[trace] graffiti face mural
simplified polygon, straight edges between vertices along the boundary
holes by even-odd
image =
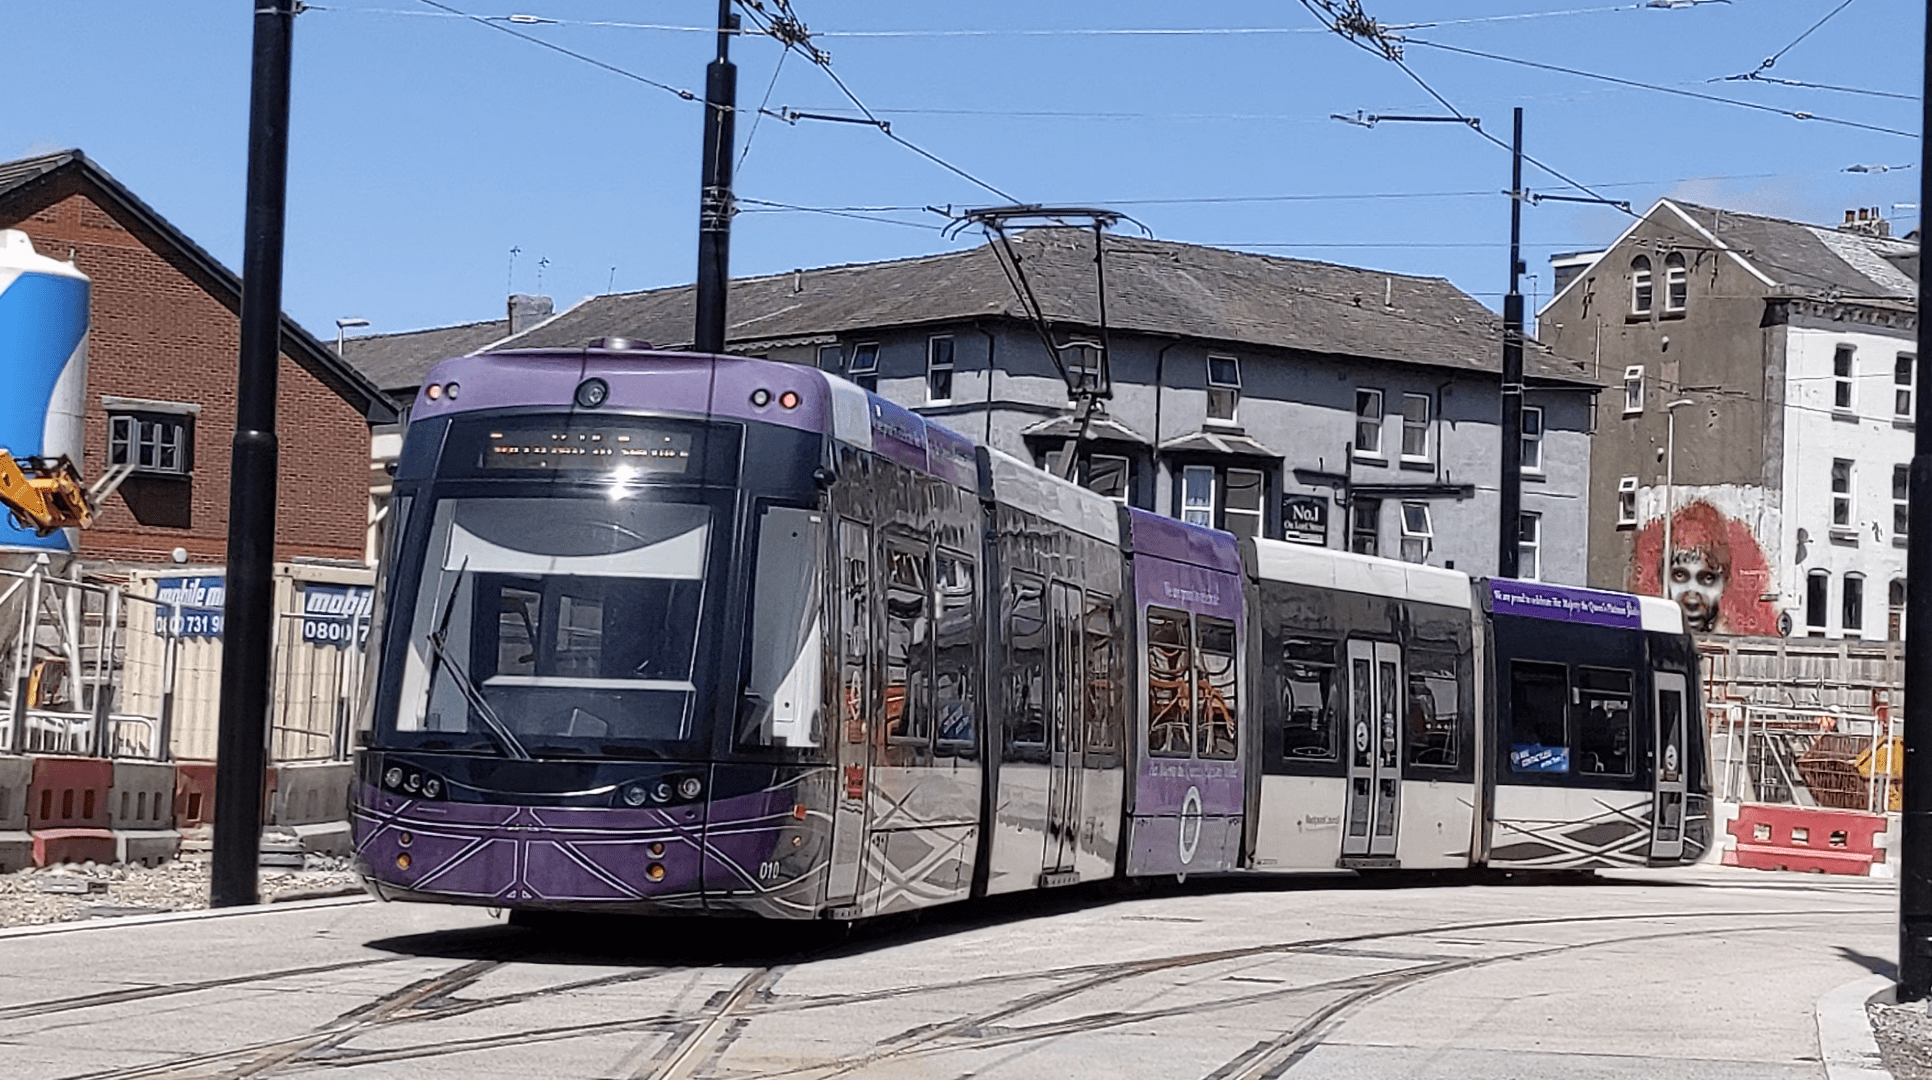
[[[1636,593],[1667,596],[1681,607],[1688,628],[1694,631],[1752,635],[1777,634],[1776,607],[1760,598],[1768,591],[1769,567],[1751,528],[1699,498],[1676,509],[1671,521],[1671,550],[1667,579],[1658,581],[1664,566],[1662,518],[1647,522],[1638,532],[1628,576],[1628,589]]]

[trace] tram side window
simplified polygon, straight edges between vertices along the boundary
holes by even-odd
[[[1459,734],[1461,726],[1460,687],[1456,678],[1453,657],[1437,657],[1417,648],[1410,655],[1406,740],[1409,764],[1417,767],[1455,768],[1459,760]]]
[[[1581,667],[1577,670],[1576,741],[1571,770],[1576,774],[1610,776],[1632,776],[1632,673],[1626,670]]]
[[[844,575],[839,587],[840,635],[840,700],[846,742],[857,745],[868,742],[866,727],[869,705],[868,671],[871,659],[870,618],[870,532],[863,524],[847,520],[841,522],[840,555]]]
[[[1232,621],[1200,615],[1196,621],[1199,652],[1197,667],[1198,734],[1196,743],[1203,758],[1230,760],[1236,757],[1237,747],[1238,688],[1239,684],[1235,625]]]
[[[935,561],[936,609],[937,613],[935,690],[938,734],[941,743],[970,752],[975,736],[977,709],[974,674],[977,669],[977,598],[975,565],[963,556],[941,550]]]
[[[1570,752],[1567,731],[1569,696],[1568,671],[1564,665],[1512,660],[1510,693],[1512,737],[1510,751],[1511,770],[1518,773],[1567,773],[1570,768]]]
[[[1150,607],[1147,612],[1149,753],[1154,756],[1191,757],[1193,752],[1192,647],[1188,614]]]
[[[1335,642],[1324,639],[1290,638],[1283,642],[1281,672],[1282,683],[1283,757],[1291,761],[1336,761],[1338,756],[1332,695],[1335,679]]]
[[[507,581],[502,586],[499,597],[498,661],[495,670],[496,675],[536,675],[536,645],[540,637],[535,625],[543,603],[539,583],[532,581],[526,585]]]
[[[1089,592],[1085,616],[1086,690],[1088,701],[1085,747],[1088,752],[1107,754],[1117,752],[1119,748],[1116,734],[1121,725],[1121,699],[1116,642],[1117,630],[1114,607],[1111,602]]]
[[[1046,733],[1045,725],[1046,663],[1045,584],[1040,579],[1015,573],[1009,587],[1009,605],[1005,627],[1009,653],[1008,681],[1007,739],[1010,744],[1044,748]]]
[[[930,557],[924,549],[912,547],[916,540],[888,540],[885,618],[886,642],[886,679],[885,698],[886,732],[888,739],[922,741],[931,738],[931,682],[932,672]]]

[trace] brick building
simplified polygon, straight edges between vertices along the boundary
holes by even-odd
[[[224,560],[239,337],[240,279],[79,151],[72,150],[0,164],[0,227],[25,231],[40,254],[73,262],[93,280],[83,470],[90,480],[128,450],[131,430],[179,449],[136,470],[111,497],[94,527],[81,534],[79,554],[87,563],[169,563],[180,548],[191,563],[218,564]],[[363,560],[368,513],[367,457],[370,425],[394,422],[397,410],[381,390],[284,315],[279,385],[280,460],[276,559]]]

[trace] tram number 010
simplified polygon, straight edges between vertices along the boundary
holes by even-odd
[[[769,882],[778,880],[782,874],[779,861],[765,861],[760,863],[757,873],[758,879],[762,882]]]

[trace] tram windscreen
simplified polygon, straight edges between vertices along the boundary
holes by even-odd
[[[705,504],[600,498],[447,498],[438,501],[429,527],[396,720],[398,730],[450,734],[458,746],[531,753],[591,754],[679,741],[689,737],[696,693],[693,674],[713,515]]]

